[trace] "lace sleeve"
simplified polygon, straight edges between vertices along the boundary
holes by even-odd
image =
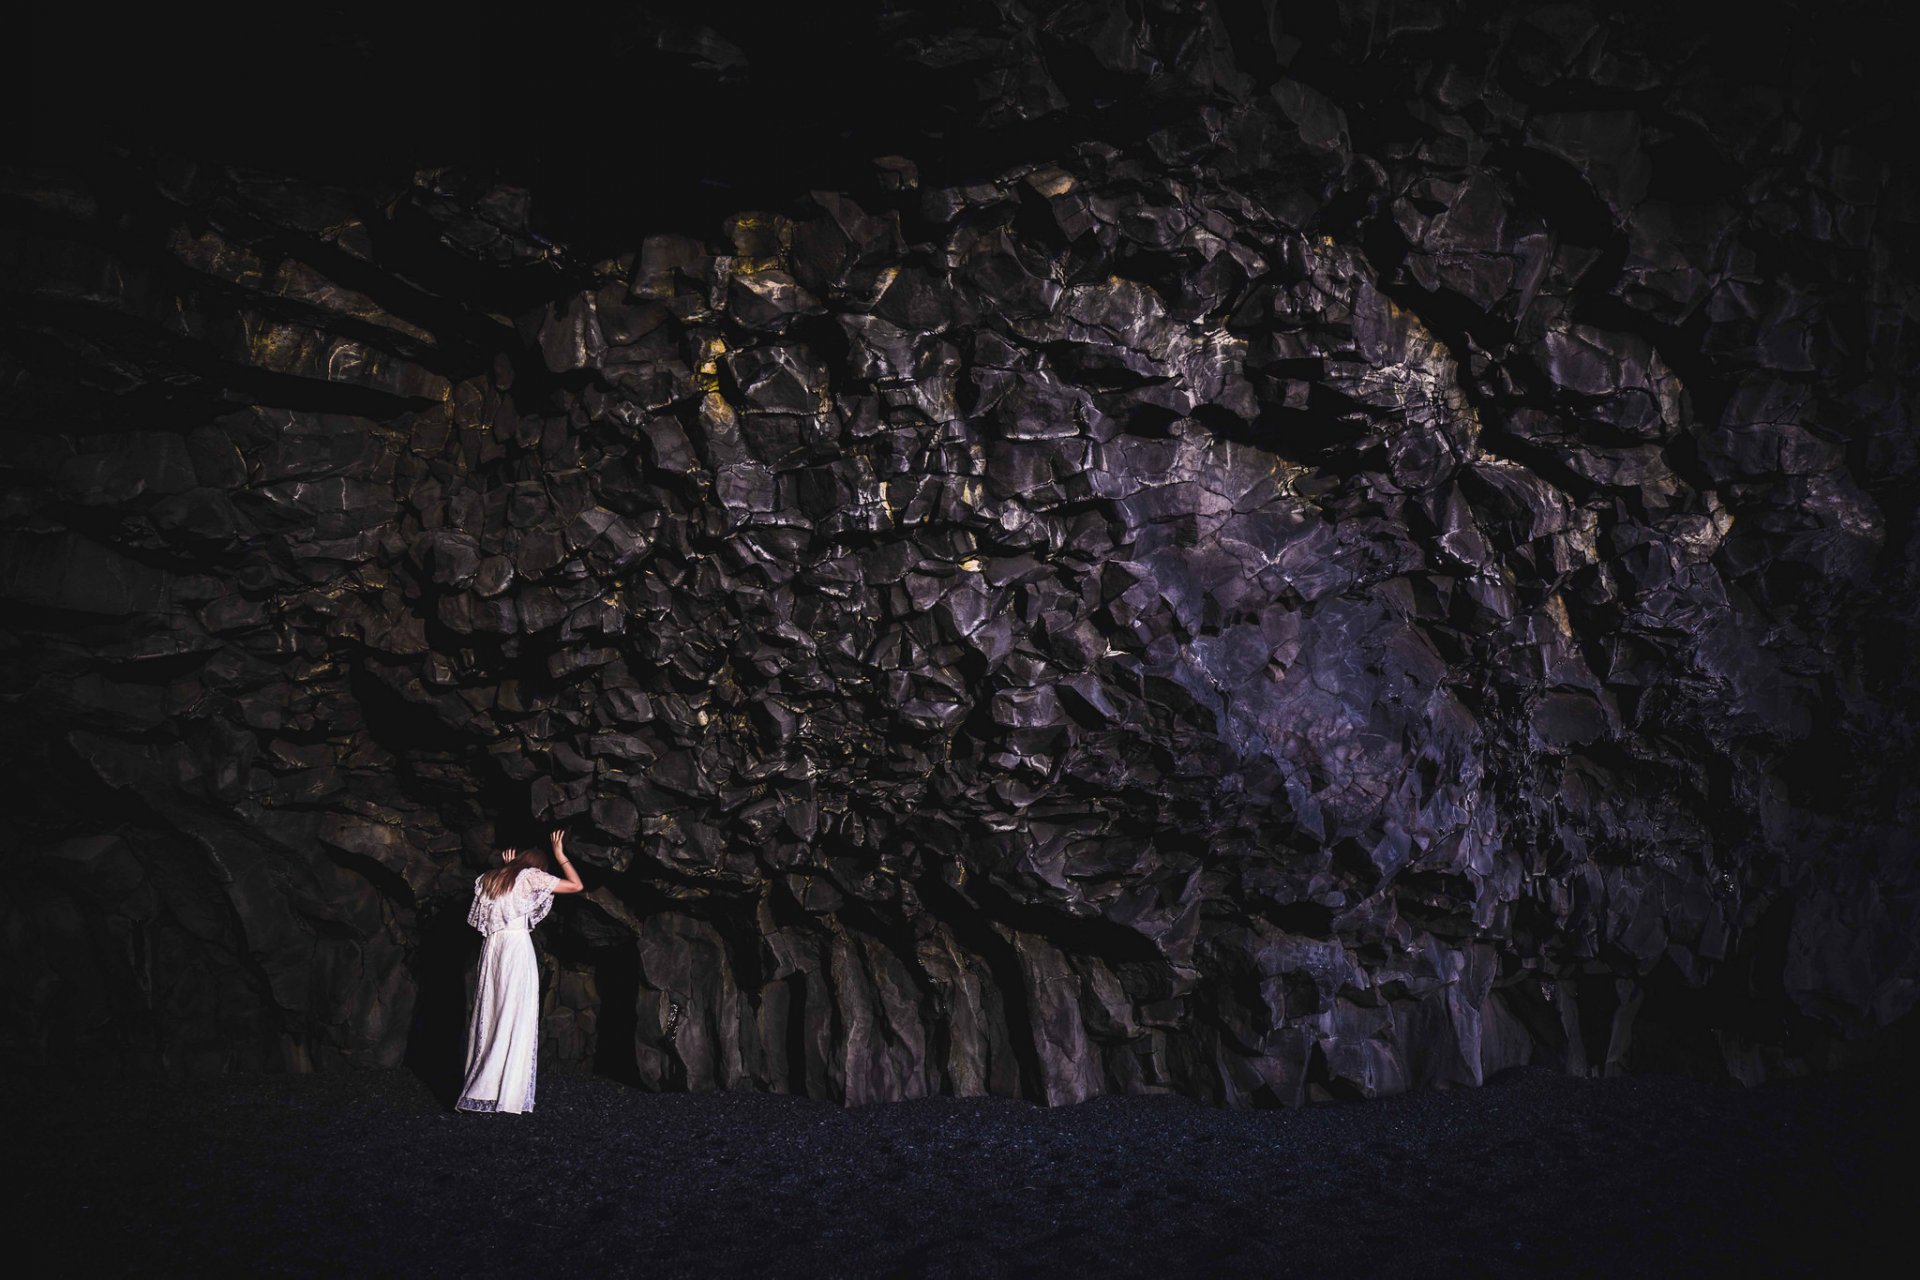
[[[553,898],[553,886],[560,882],[559,878],[537,868],[529,868],[518,877],[516,886],[528,900],[525,916],[527,927],[531,928],[544,919],[551,910]]]
[[[472,901],[466,923],[475,929],[485,932],[486,915],[481,878],[476,876]]]

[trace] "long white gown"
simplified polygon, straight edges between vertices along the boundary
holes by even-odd
[[[498,898],[488,897],[478,877],[467,923],[484,934],[477,987],[468,1025],[465,1075],[456,1111],[530,1113],[534,1108],[540,1002],[538,965],[529,930],[550,912],[557,877],[530,865],[519,872],[509,890]]]

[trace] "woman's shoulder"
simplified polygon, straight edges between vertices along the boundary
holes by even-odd
[[[542,869],[534,867],[529,867],[520,875],[520,881],[529,887],[536,890],[549,889],[553,885],[559,882],[559,878],[551,873]]]

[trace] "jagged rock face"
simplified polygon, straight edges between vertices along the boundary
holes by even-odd
[[[1167,1089],[1240,1106],[1478,1082],[1509,1064],[1682,1069],[1749,1080],[1848,1061],[1915,1003],[1913,376],[1913,176],[1798,90],[1743,85],[1631,19],[1518,9],[1479,29],[1454,12],[1345,13],[1303,33],[1235,6],[1140,14],[1090,3],[963,25],[945,6],[878,36],[899,60],[971,76],[973,128],[1075,121],[1116,85],[1179,110],[1116,142],[1103,131],[952,180],[887,154],[861,189],[791,192],[693,235],[640,226],[597,263],[535,230],[533,193],[457,168],[341,187],[165,158],[7,176],[10,332],[0,547],[12,891],[4,899],[8,1060],[166,1067],[389,1065],[442,1053],[458,1027],[469,883],[496,844],[560,823],[591,887],[540,930],[552,1049],[655,1088],[757,1087],[863,1102],[954,1091],[1070,1100]],[[722,35],[655,43],[735,74]]]

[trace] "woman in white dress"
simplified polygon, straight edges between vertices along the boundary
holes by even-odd
[[[529,930],[550,912],[554,893],[579,893],[584,887],[563,850],[563,834],[557,830],[550,835],[551,854],[541,849],[507,849],[502,865],[477,876],[468,923],[484,934],[477,989],[469,1020],[464,1080],[456,1111],[531,1113],[534,1107],[540,1002],[538,965]],[[557,862],[565,878],[548,870]]]

